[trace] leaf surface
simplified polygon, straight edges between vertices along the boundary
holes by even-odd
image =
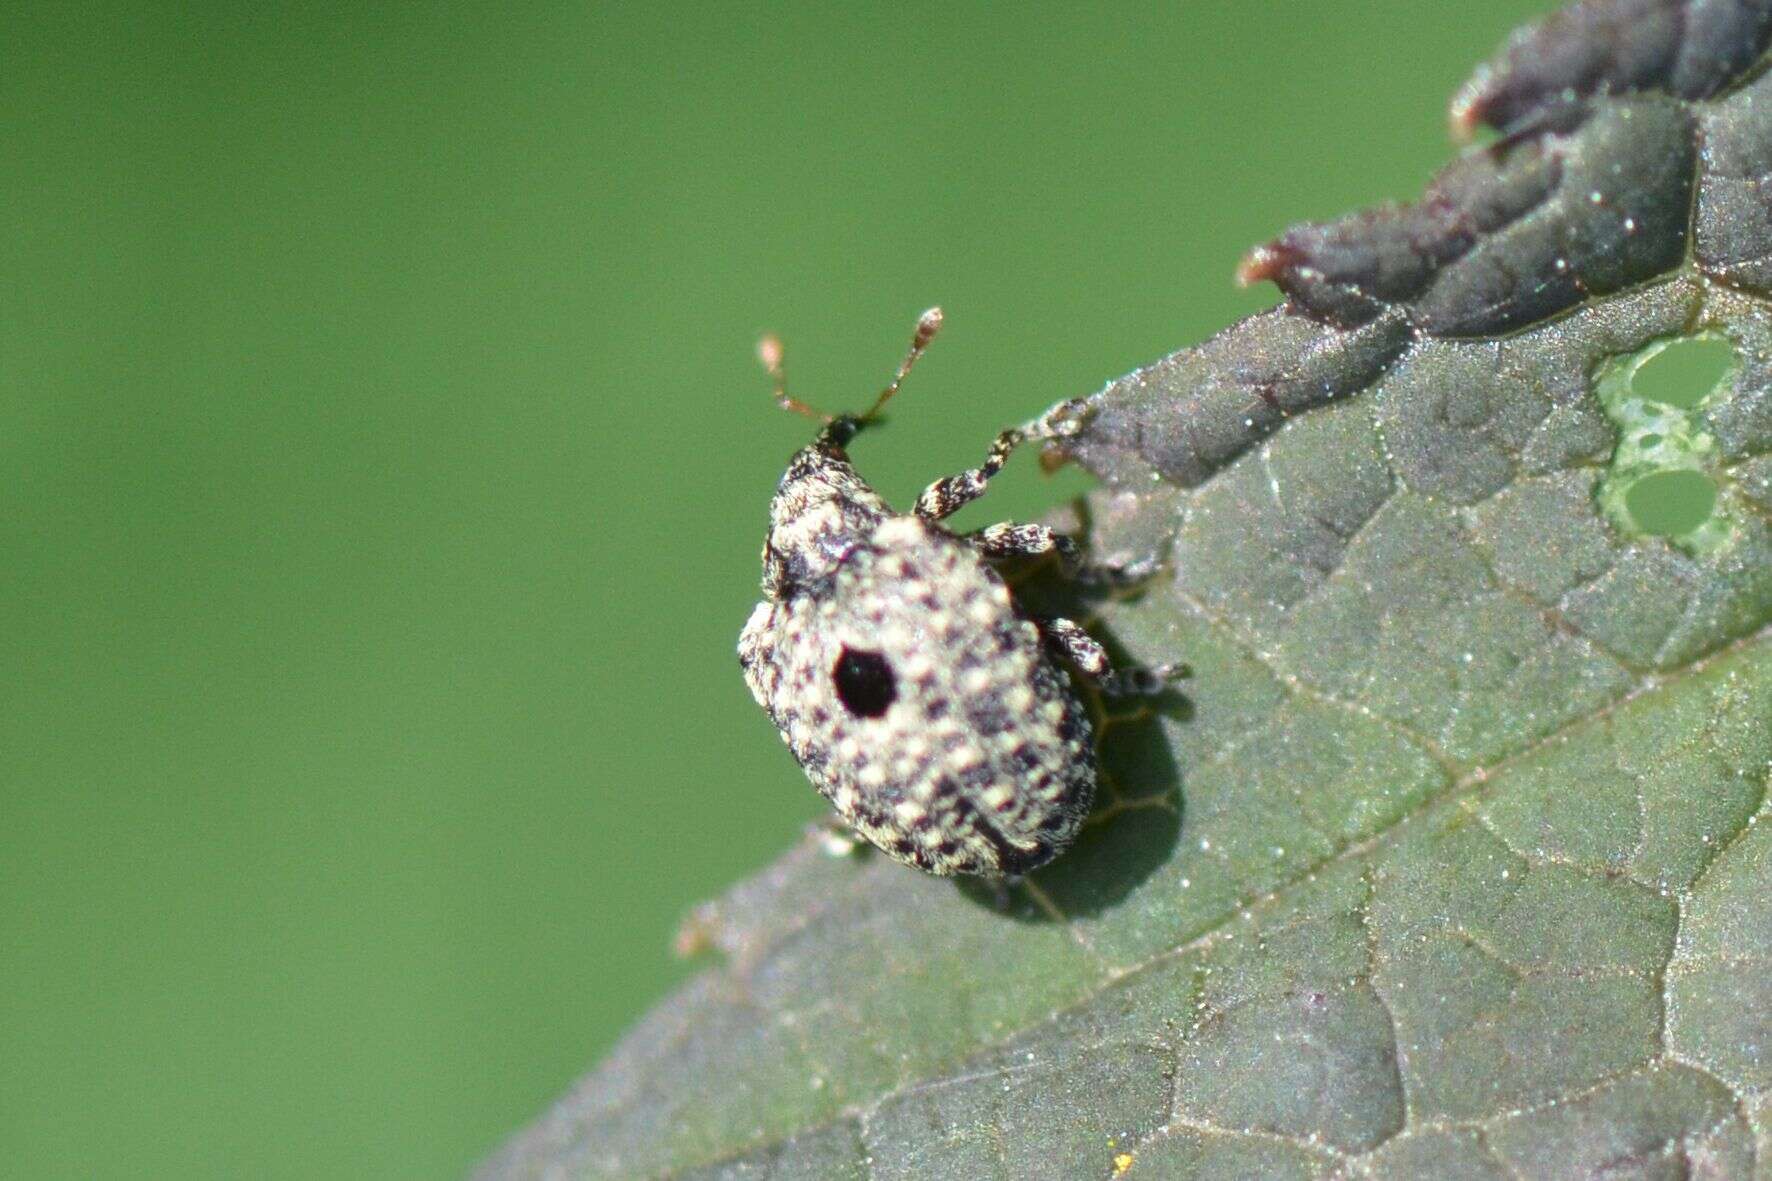
[[[1078,847],[1000,900],[875,858],[836,858],[809,842],[699,914],[687,931],[724,958],[651,1013],[594,1072],[483,1169],[491,1177],[842,1178],[1772,1176],[1772,670],[1772,77],[1755,71],[1772,35],[1772,4],[1589,0],[1525,32],[1455,100],[1455,120],[1505,132],[1437,177],[1422,202],[1296,229],[1250,255],[1244,274],[1280,285],[1282,305],[1106,386],[1070,454],[1104,480],[1083,511],[1098,553],[1164,556],[1167,573],[1137,596],[1087,605],[1098,631],[1138,661],[1188,660],[1184,697],[1103,727],[1104,800]],[[1688,338],[1727,343],[1724,372],[1684,406],[1646,396],[1637,377]],[[1636,485],[1668,476],[1687,482],[1700,507],[1653,527]],[[1036,576],[1028,596],[1067,593]]]

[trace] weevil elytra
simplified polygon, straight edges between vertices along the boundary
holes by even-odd
[[[758,348],[780,406],[823,422],[813,442],[793,456],[774,494],[763,556],[763,594],[740,636],[738,651],[747,684],[812,782],[852,830],[897,860],[939,875],[1015,876],[1043,865],[1073,843],[1093,800],[1097,781],[1091,721],[1069,673],[1091,678],[1108,694],[1152,692],[1171,670],[1112,669],[1105,649],[1074,621],[1024,614],[994,562],[1053,552],[1073,574],[1086,568],[1075,540],[1039,524],[1004,523],[957,535],[941,522],[980,496],[1019,445],[1073,435],[1086,411],[1082,400],[1063,402],[1028,424],[1000,433],[981,465],[931,482],[909,513],[897,513],[859,476],[845,449],[858,433],[875,423],[943,322],[939,307],[919,317],[910,350],[890,383],[864,415],[825,416],[788,395],[780,343],[766,336]],[[1144,568],[1106,572],[1120,582],[1148,576]]]

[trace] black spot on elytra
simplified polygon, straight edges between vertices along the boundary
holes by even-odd
[[[831,672],[838,698],[851,713],[861,717],[873,718],[882,716],[897,697],[896,679],[890,664],[880,652],[844,647]]]

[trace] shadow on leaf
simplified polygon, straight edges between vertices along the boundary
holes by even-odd
[[[1180,772],[1164,726],[1191,714],[1191,705],[1181,693],[1172,690],[1146,703],[1142,713],[1109,717],[1100,727],[1098,743],[1101,783],[1093,811],[1075,844],[1048,866],[1031,875],[1026,885],[1008,889],[977,879],[960,880],[956,888],[973,901],[1023,922],[1043,923],[1095,916],[1113,908],[1169,859],[1179,839],[1183,810]]]

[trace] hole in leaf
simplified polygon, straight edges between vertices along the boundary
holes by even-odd
[[[892,668],[882,653],[845,647],[832,671],[838,697],[845,707],[854,715],[871,718],[882,716],[896,698],[896,685]]]
[[[1654,433],[1649,433],[1640,437],[1638,441],[1640,447],[1644,449],[1650,449],[1659,445],[1662,441],[1662,436]]]
[[[1735,352],[1727,341],[1713,337],[1684,339],[1670,344],[1638,367],[1631,381],[1632,393],[1639,397],[1678,408],[1692,408],[1717,387],[1735,361]]]
[[[1633,483],[1624,497],[1630,516],[1642,532],[1658,536],[1678,536],[1692,531],[1709,519],[1715,507],[1717,491],[1714,481],[1698,471],[1659,471]]]

